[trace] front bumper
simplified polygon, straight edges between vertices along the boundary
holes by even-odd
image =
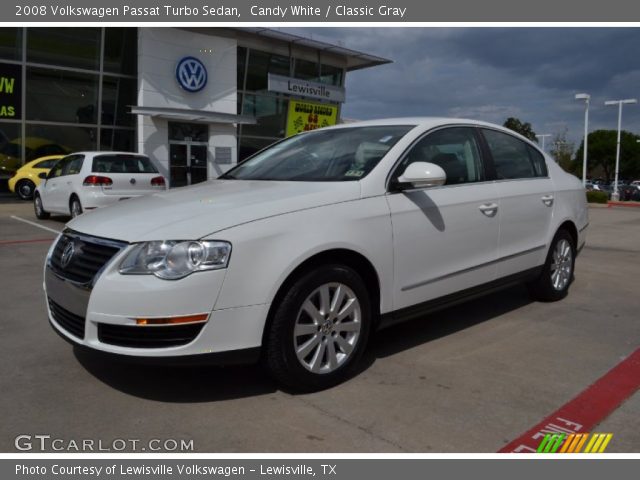
[[[44,271],[44,283],[49,321],[57,333],[75,345],[115,355],[161,361],[194,363],[193,357],[214,354],[222,363],[228,352],[259,349],[262,342],[262,334],[269,305],[264,304],[216,310],[215,306],[227,270],[199,272],[177,281],[161,280],[152,275],[120,275],[116,269],[129,247],[124,248],[111,259],[88,285],[69,280],[52,268],[50,258],[54,249],[52,245]],[[136,326],[136,318],[162,318],[192,315],[208,313],[208,319],[204,324],[190,325]],[[159,346],[174,338],[187,339],[178,345],[169,342],[170,347]],[[210,363],[204,357],[196,363]],[[252,359],[254,355],[243,355]]]

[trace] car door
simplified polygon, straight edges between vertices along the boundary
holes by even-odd
[[[60,204],[62,209],[70,214],[70,200],[71,196],[77,189],[81,188],[83,179],[81,173],[84,159],[84,155],[77,154],[72,156],[71,160],[63,167],[63,175],[64,183],[60,191]]]
[[[500,199],[500,232],[498,252],[498,278],[506,277],[541,265],[546,257],[550,226],[554,209],[554,188],[548,173],[544,157],[536,148],[522,140],[502,131],[483,128],[481,130],[490,151],[496,178],[496,185]]]
[[[60,212],[61,196],[61,190],[64,184],[63,171],[72,159],[72,155],[59,160],[51,170],[40,188],[40,194],[44,210],[52,212]]]
[[[392,174],[387,199],[390,210],[393,231],[394,273],[394,309],[398,310],[492,281],[496,278],[496,268],[500,210],[495,183],[487,180],[478,133],[472,127],[446,127],[426,134],[409,149]],[[443,186],[398,191],[402,186],[396,181],[409,164],[418,161],[435,163],[445,170],[448,179]]]

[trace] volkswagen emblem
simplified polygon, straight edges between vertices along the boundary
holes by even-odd
[[[136,179],[135,178],[131,178],[130,180],[130,184],[133,185],[137,184],[136,183]]]
[[[69,264],[70,263],[75,252],[75,245],[73,241],[70,241],[65,247],[62,253],[60,262],[63,269],[66,269]]]
[[[181,88],[189,92],[197,92],[203,89],[207,83],[207,71],[203,63],[195,57],[183,57],[178,63],[176,69],[176,78]]]

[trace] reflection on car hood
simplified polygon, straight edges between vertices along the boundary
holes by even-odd
[[[295,211],[357,199],[360,195],[359,182],[287,182],[265,181],[213,180],[188,187],[183,187],[125,201],[84,214],[69,222],[67,226],[76,231],[96,236],[133,242],[151,240],[180,239],[197,239],[240,224]]]

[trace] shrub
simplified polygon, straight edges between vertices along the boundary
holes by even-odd
[[[608,195],[607,193],[602,191],[592,190],[593,191],[588,191],[586,192],[587,198],[587,202],[592,203],[597,203],[606,204],[608,200]]]

